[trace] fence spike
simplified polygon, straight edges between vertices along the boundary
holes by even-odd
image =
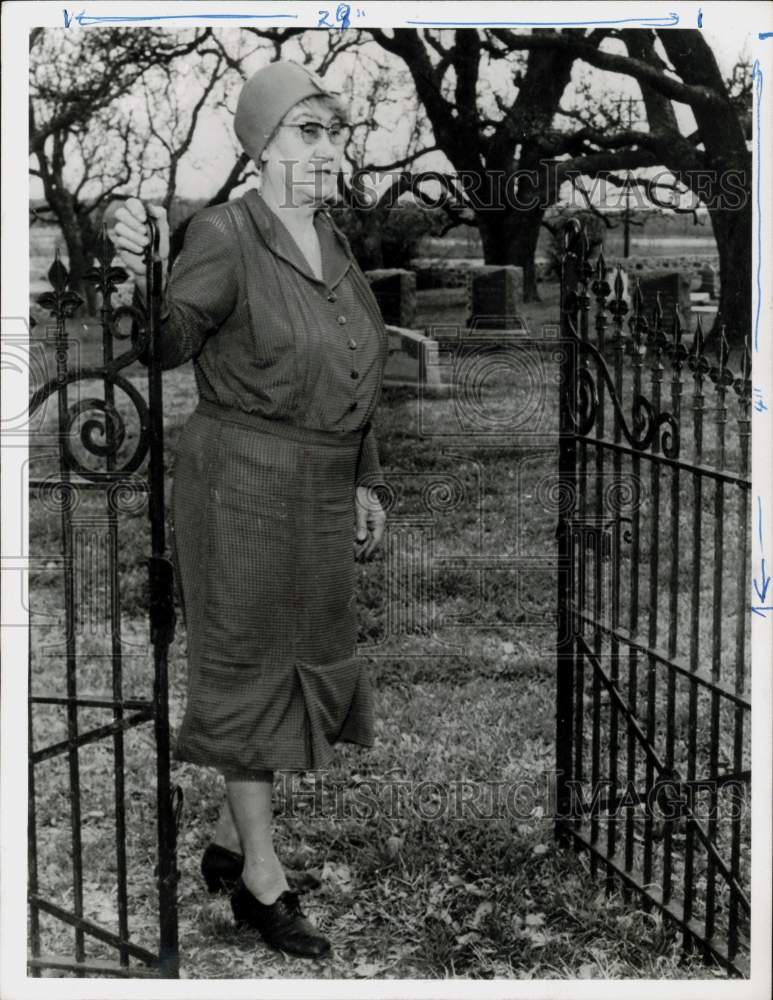
[[[691,351],[697,360],[704,353],[705,339],[701,318],[699,314],[697,321],[693,342],[691,346]]]
[[[607,270],[604,257],[603,250],[601,250],[596,264],[596,278],[599,282],[606,280],[606,272]]]
[[[622,276],[622,269],[618,263],[613,284],[614,286],[614,291],[615,299],[618,301],[622,300],[623,292],[624,288]]]
[[[744,341],[744,345],[742,354],[741,363],[742,376],[744,380],[748,380],[750,378],[752,365],[751,362],[751,355],[748,335]]]
[[[563,231],[565,252],[569,253],[572,252],[572,244],[576,241],[580,228],[580,224],[577,219],[571,218],[566,224]]]
[[[720,334],[718,346],[718,362],[720,368],[725,368],[729,357],[730,349],[726,334],[726,328],[724,322],[720,329]]]
[[[640,279],[637,278],[632,298],[633,302],[633,309],[634,315],[638,318],[642,315],[644,306],[644,299],[640,284]]]
[[[675,350],[679,347],[682,337],[683,332],[680,317],[677,309],[676,311],[675,309],[672,335],[673,333],[673,346]]]
[[[659,330],[663,321],[663,308],[660,295],[660,291],[656,291],[656,297],[655,306],[653,312],[653,323],[656,330]]]

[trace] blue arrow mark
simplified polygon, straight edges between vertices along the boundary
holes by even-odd
[[[761,602],[764,602],[767,594],[768,587],[771,581],[771,577],[766,574],[765,569],[765,559],[762,557],[761,563],[762,586],[759,585],[756,576],[754,579],[754,588]]]
[[[756,305],[754,319],[753,345],[755,352],[759,351],[759,331],[762,296],[761,277],[761,266],[763,242],[762,237],[761,182],[761,106],[763,83],[763,74],[758,60],[755,60],[752,69],[752,78],[754,82],[754,124],[755,148],[757,163],[757,174],[755,188],[755,197],[757,213],[757,265],[755,278],[756,292]]]
[[[64,21],[64,27],[69,28],[74,20],[81,28],[101,23],[126,23],[194,20],[222,20],[245,19],[253,20],[292,19],[298,19],[298,14],[279,13],[265,14],[250,13],[246,14],[228,13],[211,13],[152,15],[87,15],[83,9],[77,14],[69,13],[67,9],[63,9]]]
[[[763,553],[763,527],[762,498],[758,494],[757,498],[758,504],[758,533],[760,552],[761,584],[755,575],[753,582],[754,588],[761,602],[764,603],[769,585],[771,581],[771,577],[766,574],[765,561]]]

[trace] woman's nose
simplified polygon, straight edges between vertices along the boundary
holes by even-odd
[[[339,148],[332,140],[328,129],[324,128],[322,130],[322,134],[315,147],[315,151],[323,150],[326,155],[331,158],[335,158],[339,152]]]

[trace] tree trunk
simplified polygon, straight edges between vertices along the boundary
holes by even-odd
[[[95,287],[84,279],[85,272],[92,266],[93,230],[88,219],[80,219],[69,209],[57,213],[69,260],[69,286],[84,298],[87,315],[94,315],[97,308],[97,296]]]
[[[520,211],[511,208],[493,213],[480,213],[478,218],[485,263],[492,265],[513,265],[523,269],[523,302],[540,301],[537,284],[535,257],[544,209],[539,207]]]
[[[383,214],[377,211],[371,213],[354,210],[360,231],[358,254],[358,263],[362,270],[374,270],[383,268],[383,255],[382,236]]]
[[[720,275],[720,295],[717,315],[712,333],[717,333],[720,326],[725,325],[727,339],[732,346],[742,345],[745,339],[752,336],[752,274],[751,257],[752,235],[752,214],[751,203],[749,199],[741,209],[709,209],[719,255]]]
[[[95,236],[94,228],[87,213],[80,211],[74,197],[65,187],[60,174],[45,172],[43,176],[45,197],[49,208],[54,216],[61,230],[68,256],[69,286],[84,298],[88,315],[93,315],[96,310],[96,290],[92,284],[84,281],[84,275],[91,265],[91,250],[94,246]]]

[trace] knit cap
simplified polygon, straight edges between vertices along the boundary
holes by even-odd
[[[282,61],[271,63],[257,71],[243,86],[238,100],[234,121],[235,133],[245,151],[255,163],[259,164],[261,154],[275,130],[289,110],[301,101],[311,97],[330,97],[337,100],[338,94],[325,85],[320,77],[296,63]]]

